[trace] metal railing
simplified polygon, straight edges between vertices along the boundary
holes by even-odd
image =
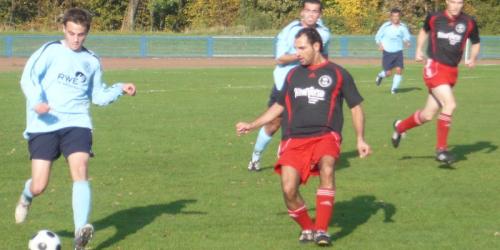
[[[150,36],[90,35],[84,45],[101,57],[273,57],[275,50],[275,38],[264,36],[158,36],[154,35]],[[334,35],[329,48],[330,57],[359,58],[377,58],[381,56],[375,44],[373,36]],[[0,57],[28,57],[43,44],[47,42],[62,39],[62,36],[39,35],[0,35]],[[480,57],[488,59],[500,59],[500,36],[482,36]],[[415,53],[415,37],[412,36],[412,46],[404,51],[406,58],[413,58]]]

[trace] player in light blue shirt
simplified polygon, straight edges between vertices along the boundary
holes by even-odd
[[[47,187],[52,164],[62,154],[67,160],[73,182],[72,201],[75,229],[75,249],[84,249],[94,232],[93,226],[88,221],[91,205],[91,191],[88,179],[88,161],[92,155],[92,125],[89,108],[91,102],[98,105],[106,105],[116,101],[122,94],[134,95],[136,90],[133,83],[119,83],[109,87],[102,81],[102,72],[99,58],[92,52],[82,46],[90,29],[91,17],[88,11],[77,8],[66,10],[63,19],[64,40],[46,43],[30,57],[24,69],[21,80],[21,87],[26,99],[27,122],[24,136],[28,141],[31,162],[32,174],[31,179],[26,181],[15,211],[16,223],[21,223],[25,221],[33,198],[41,194]]]
[[[408,48],[410,45],[410,34],[406,25],[400,22],[401,12],[399,9],[395,8],[391,10],[390,17],[390,21],[385,22],[379,29],[375,37],[375,40],[379,48],[383,53],[382,64],[384,69],[376,76],[376,83],[378,87],[381,83],[384,77],[388,77],[392,74],[392,70],[395,69],[395,74],[393,78],[393,82],[390,93],[395,94],[402,80],[402,74],[404,66],[403,49],[403,44]]]
[[[273,73],[274,83],[268,104],[268,106],[272,106],[277,100],[278,93],[281,90],[288,72],[293,68],[300,64],[294,45],[296,34],[302,29],[306,27],[314,27],[320,34],[322,38],[324,51],[324,56],[328,58],[328,47],[331,36],[329,29],[325,26],[321,20],[322,5],[320,0],[304,0],[303,7],[300,13],[301,19],[293,21],[284,28],[276,37],[276,66]],[[248,170],[253,171],[259,171],[261,155],[271,140],[274,133],[280,128],[281,118],[279,117],[262,127],[259,132],[254,147],[251,159],[248,165]]]

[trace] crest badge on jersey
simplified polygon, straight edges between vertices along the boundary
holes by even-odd
[[[331,77],[328,75],[322,75],[320,78],[319,76],[318,83],[321,87],[325,88],[329,87],[332,83],[333,82]]]
[[[85,83],[87,78],[86,77],[83,73],[78,71],[77,73],[76,71],[75,77],[74,84],[80,84],[80,85]]]
[[[466,26],[462,23],[458,23],[455,27],[456,32],[460,34],[464,33],[466,29]]]

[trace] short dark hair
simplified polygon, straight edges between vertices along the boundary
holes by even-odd
[[[309,43],[312,45],[317,42],[320,44],[320,52],[323,53],[323,44],[321,36],[318,31],[314,28],[313,28],[307,27],[309,28],[304,28],[302,29],[296,34],[295,39],[297,39],[303,35],[305,35],[308,39]]]
[[[395,7],[396,8],[392,8],[390,12],[391,14],[396,13],[400,14],[401,16],[401,10],[399,8]]]
[[[73,23],[81,25],[85,27],[87,32],[90,30],[91,23],[92,21],[92,17],[90,13],[87,10],[79,8],[69,8],[64,14],[62,23],[65,27],[67,22],[73,22]]]
[[[302,6],[304,8],[306,3],[315,4],[319,4],[320,6],[320,10],[324,9],[323,8],[323,4],[322,6],[321,0],[304,0]]]

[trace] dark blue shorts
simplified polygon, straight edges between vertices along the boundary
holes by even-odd
[[[29,138],[28,145],[30,155],[30,159],[35,159],[53,161],[59,158],[62,153],[66,158],[71,154],[77,152],[83,152],[87,153],[91,156],[94,156],[91,149],[92,145],[92,133],[90,129],[78,127],[71,127],[45,133],[28,133]]]
[[[275,87],[277,86],[273,84],[273,88],[272,88],[268,103],[268,107],[271,107],[274,103],[278,102],[278,97],[279,99],[280,91]]]
[[[389,52],[383,51],[382,63],[383,67],[384,70],[387,71],[397,67],[400,67],[402,70],[404,67],[404,62],[403,51],[393,52]]]

